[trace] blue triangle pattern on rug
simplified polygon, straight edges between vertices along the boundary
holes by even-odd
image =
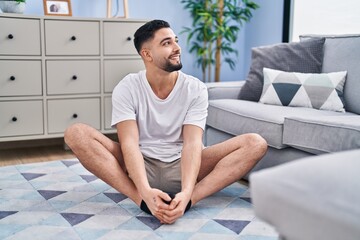
[[[105,195],[116,203],[118,203],[125,199],[126,199],[128,198],[124,195],[120,193],[104,193],[104,195]]]
[[[96,176],[92,175],[80,175],[80,177],[89,183],[90,182],[94,181],[98,179]]]
[[[88,214],[70,213],[61,213],[62,216],[73,226],[78,224],[84,221],[93,216],[95,215],[93,214]]]
[[[66,161],[62,161],[62,162],[65,166],[70,167],[71,166],[79,163],[79,161],[75,161],[67,160]]]
[[[66,191],[62,191],[46,190],[38,190],[39,193],[47,200],[51,199],[51,198],[55,197],[64,193],[66,193]]]
[[[21,173],[24,178],[29,181],[45,175],[47,174],[32,173]]]
[[[215,219],[213,220],[225,227],[229,229],[238,234],[250,223],[250,221],[232,220],[225,220],[219,219]]]
[[[239,198],[249,203],[253,203],[252,202],[251,198],[247,197],[241,197]]]
[[[153,230],[156,230],[157,229],[162,225],[159,220],[152,216],[147,217],[143,216],[137,216],[139,217],[135,217],[149,227]]]
[[[19,211],[0,211],[0,219],[2,219],[6,217],[14,214],[18,212]]]

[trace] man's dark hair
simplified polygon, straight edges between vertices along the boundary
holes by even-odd
[[[148,22],[142,26],[135,32],[134,37],[134,44],[137,51],[140,55],[141,46],[142,48],[143,43],[153,38],[156,31],[163,28],[170,28],[170,27],[169,23],[163,20],[153,20],[149,22]]]

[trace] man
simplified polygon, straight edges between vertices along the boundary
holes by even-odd
[[[204,148],[202,142],[207,113],[208,99],[206,86],[199,80],[180,71],[182,67],[180,56],[181,50],[178,44],[178,39],[167,22],[160,20],[153,20],[140,27],[135,34],[134,43],[137,50],[144,62],[146,70],[135,74],[129,74],[116,86],[113,92],[113,110],[112,125],[117,127],[119,143],[112,141],[93,128],[83,124],[76,124],[69,127],[65,133],[65,141],[77,156],[84,167],[114,188],[131,199],[145,211],[153,215],[163,223],[171,224],[183,215],[185,211],[202,199],[218,191],[240,179],[260,160],[265,153],[267,148],[266,140],[256,134],[244,134],[215,145]]]

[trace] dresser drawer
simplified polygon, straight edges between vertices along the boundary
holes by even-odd
[[[105,92],[111,93],[120,80],[122,80],[127,74],[132,73],[136,73],[144,69],[144,65],[142,59],[124,59],[120,60],[105,60],[104,63],[104,78],[105,80],[104,85]]]
[[[43,134],[43,114],[42,101],[14,101],[0,102],[0,137],[20,136],[29,135],[36,135]]]
[[[37,56],[41,54],[40,41],[40,21],[35,19],[26,19],[4,18],[0,18],[0,55],[37,55]]]
[[[42,89],[41,66],[41,61],[31,60],[27,61],[17,60],[0,60],[0,97],[7,96],[34,96],[42,94]]]
[[[45,37],[46,55],[100,55],[100,43],[99,22],[83,21],[67,21],[45,20]]]
[[[100,93],[100,61],[96,60],[66,61],[57,61],[48,60],[46,63],[47,87],[47,92],[49,95],[64,94],[72,94],[95,93]]]
[[[110,97],[105,97],[104,100],[104,112],[105,116],[104,117],[105,125],[105,129],[113,129],[111,128],[112,112],[112,98]]]
[[[80,122],[88,124],[97,129],[100,129],[100,98],[87,98],[85,99],[70,99],[52,100],[48,100],[47,106],[48,114],[48,133],[63,133],[67,127],[76,122]]]
[[[143,23],[125,22],[104,22],[104,55],[136,55],[138,54],[134,46],[133,39],[134,34],[139,27],[143,25]]]

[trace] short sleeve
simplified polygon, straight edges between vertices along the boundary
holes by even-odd
[[[203,129],[204,130],[205,128],[206,120],[208,112],[208,92],[206,86],[202,84],[197,97],[193,99],[193,100],[188,110],[183,125],[188,124],[195,125]]]
[[[112,96],[112,116],[111,127],[115,127],[117,123],[127,120],[136,120],[136,115],[135,104],[133,96],[132,97],[133,92],[131,86],[129,85],[130,79],[125,78],[114,88]]]

